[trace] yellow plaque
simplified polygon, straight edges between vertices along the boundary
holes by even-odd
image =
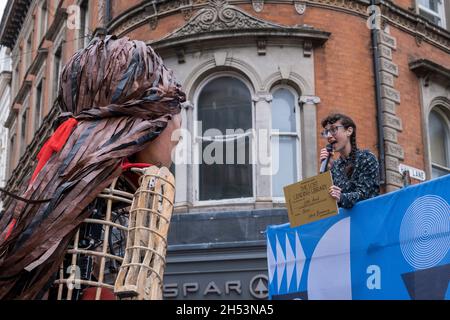
[[[284,187],[284,192],[289,219],[291,227],[295,227],[315,221],[333,216],[338,214],[338,210],[337,201],[330,196],[329,191],[330,186],[333,184],[330,171],[318,175],[301,181]]]

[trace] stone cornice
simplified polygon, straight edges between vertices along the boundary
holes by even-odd
[[[0,25],[0,45],[3,45],[12,49],[14,46],[23,24],[24,20],[27,15],[29,7],[32,1],[33,0],[9,0],[5,8],[2,19]]]
[[[8,116],[5,122],[4,126],[10,129],[11,129],[13,122],[16,117],[18,113],[18,109],[16,108],[14,108],[14,103],[10,109],[9,108]]]
[[[48,49],[44,48],[39,48],[36,56],[34,60],[29,69],[28,73],[32,75],[37,75],[43,63],[46,59],[48,54]]]
[[[446,68],[439,64],[427,59],[418,59],[409,63],[410,70],[420,77],[424,77],[426,78],[432,75],[437,75],[443,77],[446,81],[450,82],[450,69]]]
[[[383,19],[395,26],[409,33],[415,37],[418,45],[419,45],[423,42],[427,42],[440,48],[450,54],[450,32],[436,25],[429,23],[427,20],[412,12],[402,8],[396,5],[389,0],[381,0]]]
[[[121,36],[134,29],[148,22],[153,27],[157,27],[157,20],[169,15],[181,12],[187,21],[199,10],[209,6],[219,0],[182,0],[178,1],[156,1],[154,6],[149,5],[149,3],[140,4],[128,10],[112,20],[108,26],[108,32]],[[419,45],[423,41],[431,44],[447,52],[450,52],[450,32],[444,29],[429,23],[424,19],[415,13],[402,8],[396,5],[390,0],[380,0],[384,22],[387,22],[414,36]],[[366,19],[369,16],[367,11],[370,1],[366,0],[303,0],[307,7],[315,7],[344,12],[350,14]],[[264,0],[264,4],[290,4],[294,6],[297,1],[287,0]],[[252,0],[228,0],[226,4],[252,4]]]
[[[32,84],[33,83],[29,80],[24,80],[26,81],[23,81],[22,85],[15,98],[13,104],[22,104],[27,94],[31,88]]]
[[[2,96],[8,84],[9,85],[10,85],[12,77],[12,72],[10,71],[2,71],[0,74],[0,96]]]
[[[67,12],[65,8],[62,8],[62,3],[61,1],[59,5],[56,9],[55,17],[52,23],[48,29],[45,36],[45,39],[50,41],[54,41],[59,31],[61,26],[66,19],[67,17]]]
[[[196,12],[185,25],[174,31],[163,39],[151,42],[152,46],[156,49],[160,49],[168,47],[178,47],[191,42],[241,37],[258,38],[256,39],[280,37],[297,38],[304,40],[308,40],[316,45],[321,44],[327,40],[331,33],[318,30],[306,25],[294,27],[284,26],[269,22],[253,17],[238,7],[229,5],[223,0],[211,1],[210,5]]]

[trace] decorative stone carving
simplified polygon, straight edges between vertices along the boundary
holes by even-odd
[[[130,30],[136,25],[146,20],[148,16],[148,14],[144,11],[132,18],[126,20],[116,28],[112,29],[115,35],[121,36],[124,33],[129,31]]]
[[[263,92],[260,92],[256,94],[258,95],[253,95],[252,97],[252,101],[256,103],[257,102],[261,101],[265,101],[269,103],[273,100],[273,96],[271,94],[267,94]]]
[[[394,76],[392,74],[385,72],[381,71],[380,74],[380,79],[382,84],[392,87],[394,87]]]
[[[294,6],[296,11],[299,15],[303,15],[305,13],[306,9],[306,3],[302,1],[296,1],[298,0],[294,1]]]
[[[302,104],[317,104],[321,102],[320,97],[314,96],[304,95],[299,98],[299,103]]]
[[[399,145],[395,143],[387,142],[386,140],[385,144],[385,148],[386,154],[399,159],[404,159],[404,152],[403,148]]]
[[[424,22],[420,21],[418,21],[416,26],[416,30],[417,32],[415,36],[416,44],[419,46],[421,46],[424,36],[425,33],[426,35],[426,26]]]
[[[216,66],[224,66],[226,61],[227,56],[227,52],[225,51],[216,51],[218,52],[214,52],[214,58]]]
[[[388,156],[386,156],[385,159],[386,170],[390,170],[394,171],[394,172],[398,170],[399,164],[400,163],[398,159],[394,157]]]
[[[283,28],[282,26],[272,23],[266,22],[248,15],[247,13],[236,7],[228,5],[225,0],[209,0],[209,6],[200,10],[192,17],[188,23],[164,39],[167,39],[181,37],[195,34],[212,32],[222,30],[245,29],[278,28]]]
[[[303,51],[304,57],[310,57],[312,54],[312,41],[309,40],[305,40],[303,46]]]
[[[398,76],[399,72],[398,65],[384,58],[380,58],[380,67],[382,71],[385,71],[390,73],[396,76]]]
[[[400,174],[397,172],[389,170],[386,170],[386,181],[388,185],[394,185],[392,186],[402,187],[403,185],[402,179]],[[394,190],[396,190],[395,187]]]
[[[397,131],[394,129],[389,128],[387,127],[383,127],[384,140],[389,141],[395,143],[399,142],[398,141],[397,135]]]
[[[396,115],[396,103],[388,99],[382,98],[382,103],[383,111],[391,114]]]
[[[179,64],[184,63],[185,63],[185,52],[184,48],[178,48],[174,51],[176,51],[176,53],[178,61]]]
[[[417,16],[398,6],[394,2],[384,1],[381,5],[383,18],[381,23],[388,28],[390,24],[411,33],[421,39],[417,41],[426,41],[446,50],[450,50],[450,43],[449,36],[444,32],[436,28],[432,25],[424,25],[423,20],[420,20],[422,24],[418,24],[418,20]],[[367,9],[368,1],[342,0],[308,0],[308,2],[313,4],[318,7],[335,7],[342,11],[346,11],[356,13],[362,17],[367,17]],[[143,22],[150,19],[148,15],[139,10],[131,12],[117,21],[113,21],[111,25],[108,29],[108,33],[113,33],[119,36],[127,32]],[[192,8],[207,5],[214,5],[218,1],[206,0],[179,0],[177,1],[165,1],[158,4],[158,15],[165,14],[168,12],[177,10],[184,10],[188,4],[192,4]],[[382,33],[385,41],[391,44],[387,46],[392,46],[396,47],[396,42],[391,39],[388,40],[388,36],[387,31]],[[302,13],[301,4],[306,2],[299,0],[293,0],[294,6],[298,4],[297,6]],[[189,10],[186,10],[186,20],[189,15]],[[224,0],[219,2],[225,3]]]
[[[193,11],[193,7],[192,0],[182,0],[181,7],[180,6],[181,13],[182,13],[185,20],[187,21],[192,17]]]
[[[264,0],[252,0],[252,4],[253,8],[255,11],[255,12],[259,12],[258,13],[262,11],[264,7]]]
[[[385,85],[383,85],[381,86],[382,92],[382,97],[385,98],[389,99],[399,104],[400,104],[400,93],[399,91]]]
[[[278,68],[279,71],[282,79],[285,80],[289,79],[289,78],[291,71],[291,66],[289,66],[282,64],[284,65],[279,65]]]
[[[157,26],[158,18],[158,14],[156,4],[157,3],[153,2],[151,4],[145,7],[145,10],[148,15],[150,15],[149,21],[150,27],[153,30],[155,30]]]
[[[257,49],[258,55],[265,55],[266,53],[266,47],[267,43],[266,39],[261,39],[261,38],[257,40]]]
[[[395,129],[399,131],[402,131],[402,123],[401,119],[393,115],[387,113],[383,113],[383,118],[384,122],[383,125]]]
[[[378,35],[379,35],[378,39],[378,43],[381,44],[382,44],[390,48],[395,50],[397,47],[397,43],[395,38],[384,32],[379,32]]]
[[[380,44],[379,46],[379,50],[380,56],[385,58],[389,60],[392,60],[392,49],[384,45]]]

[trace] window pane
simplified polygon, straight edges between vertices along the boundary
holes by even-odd
[[[204,87],[199,97],[198,106],[198,121],[202,121],[203,134],[205,130],[213,128],[219,130],[226,135],[226,129],[243,129],[244,131],[252,127],[251,100],[251,96],[249,90],[243,82],[233,77],[222,77],[213,80]]]
[[[423,6],[430,10],[434,11],[434,12],[438,13],[438,9],[439,3],[438,5],[439,0],[419,0],[419,3]]]
[[[35,112],[34,125],[34,129],[36,132],[39,128],[41,124],[42,112],[41,107],[42,109],[42,101],[43,97],[42,90],[42,81],[38,86],[36,92],[36,103]]]
[[[445,170],[436,166],[432,166],[432,178],[435,178],[449,174],[449,172],[450,170]]]
[[[211,155],[220,163],[208,164],[204,163],[200,164],[199,181],[200,196],[198,200],[214,200],[253,197],[252,180],[252,167],[249,155],[251,151],[250,139],[246,136],[245,142],[239,143],[236,141],[226,142],[202,142],[202,150],[208,147],[206,154],[209,154],[208,150],[214,150]],[[234,156],[231,160],[229,155],[231,147],[234,151]],[[245,155],[245,159],[239,159],[239,155]],[[233,162],[230,164],[226,163]]]
[[[430,146],[431,152],[432,162],[440,165],[445,167],[450,166],[449,160],[447,154],[447,145],[449,141],[448,130],[445,126],[447,125],[442,118],[441,115],[434,111],[430,112],[429,121]]]
[[[421,16],[423,17],[432,23],[437,24],[435,25],[440,25],[441,23],[441,19],[439,17],[429,13],[422,10],[419,10]]]
[[[283,186],[297,182],[297,165],[296,142],[296,138],[288,136],[278,136],[278,153],[275,140],[272,144],[272,162],[273,166],[272,193],[272,197],[284,197]]]
[[[199,200],[215,200],[248,197],[253,197],[252,174],[252,167],[250,159],[251,149],[250,138],[246,137],[228,142],[206,141],[202,142],[202,162],[199,166]],[[233,77],[222,77],[213,80],[206,85],[199,96],[198,105],[198,121],[202,121],[202,136],[208,128],[218,130],[216,135],[223,135],[230,134],[227,129],[235,131],[239,129],[244,132],[252,127],[252,104],[250,92],[243,82]]]
[[[273,95],[272,108],[272,128],[280,130],[282,132],[295,132],[296,130],[295,115],[294,111],[295,105],[295,97],[288,89],[282,88],[275,91]]]

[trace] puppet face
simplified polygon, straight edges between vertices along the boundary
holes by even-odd
[[[169,168],[172,163],[171,155],[173,150],[177,145],[180,139],[181,117],[180,113],[173,115],[171,120],[169,120],[166,127],[156,139],[149,143],[149,144],[146,148],[136,154],[136,158],[137,162],[148,163],[156,165],[160,165]]]

